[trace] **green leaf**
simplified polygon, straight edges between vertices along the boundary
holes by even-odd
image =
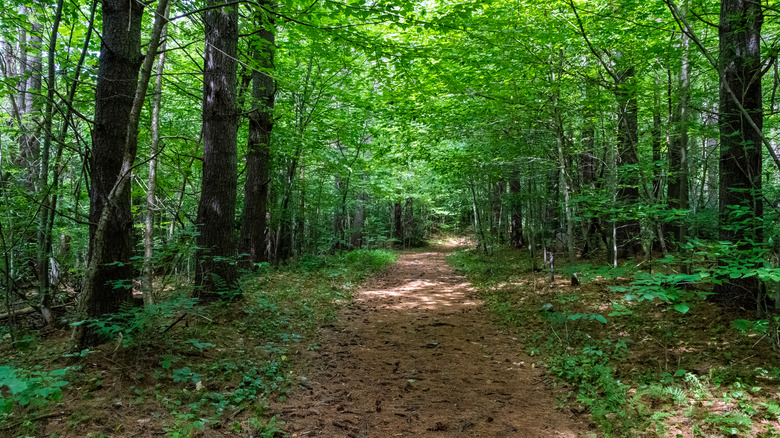
[[[188,343],[189,343],[200,350],[204,348],[210,347],[214,347],[216,345],[211,343],[205,342],[201,342],[200,343],[198,339],[190,339],[183,342]]]
[[[67,371],[66,367],[65,369],[56,369],[50,372],[49,375],[49,376],[56,377],[63,376]]]
[[[20,393],[28,388],[27,383],[23,380],[19,378],[15,370],[8,366],[0,367],[0,387],[7,386],[12,394],[16,394]]]
[[[5,398],[0,398],[0,413],[11,413],[13,409],[13,400]]]
[[[683,314],[687,313],[688,312],[690,308],[689,305],[688,305],[684,303],[680,303],[673,306],[674,309]]]

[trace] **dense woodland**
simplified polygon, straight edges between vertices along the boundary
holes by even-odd
[[[634,270],[613,278],[637,278],[626,290],[634,300],[660,302],[683,315],[704,299],[779,347],[777,310],[780,306],[780,142],[779,96],[780,12],[773,1],[658,0],[560,1],[491,0],[470,2],[313,0],[195,1],[59,0],[55,2],[0,2],[0,272],[2,342],[10,353],[23,347],[25,339],[58,332],[68,354],[86,354],[96,346],[132,336],[123,316],[155,311],[142,330],[168,331],[175,318],[208,306],[239,304],[255,282],[289,266],[358,251],[416,247],[442,233],[470,234],[481,258],[512,248],[535,271],[564,275],[574,284],[628,265]],[[12,367],[2,367],[4,373],[21,378]]]

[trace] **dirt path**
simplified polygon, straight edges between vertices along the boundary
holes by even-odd
[[[468,282],[444,262],[448,248],[437,248],[426,251],[402,254],[395,265],[367,282],[351,307],[345,311],[335,326],[326,329],[320,349],[314,354],[312,376],[302,382],[305,389],[293,393],[287,403],[275,409],[287,423],[286,430],[294,437],[523,437],[573,437],[588,436],[586,425],[556,408],[554,398],[541,381],[541,374],[508,335],[499,333],[483,312],[483,305],[471,295]]]

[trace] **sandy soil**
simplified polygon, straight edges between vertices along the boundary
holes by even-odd
[[[301,388],[290,395],[287,403],[272,408],[286,422],[285,429],[292,437],[508,437],[572,437],[591,436],[586,421],[556,407],[554,395],[542,382],[542,373],[511,336],[500,332],[484,313],[483,304],[473,296],[467,281],[444,261],[450,247],[401,254],[397,263],[368,281],[357,296],[354,305],[344,311],[336,324],[325,329],[320,347],[313,355],[309,376],[300,378]]]

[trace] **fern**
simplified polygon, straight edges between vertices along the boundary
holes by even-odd
[[[664,392],[669,395],[673,399],[674,403],[679,405],[686,404],[687,400],[687,396],[684,390],[677,386],[671,386],[664,388]]]
[[[768,414],[778,419],[780,419],[780,405],[771,402],[767,402],[765,403],[761,403],[761,405],[765,407],[767,411]]]

